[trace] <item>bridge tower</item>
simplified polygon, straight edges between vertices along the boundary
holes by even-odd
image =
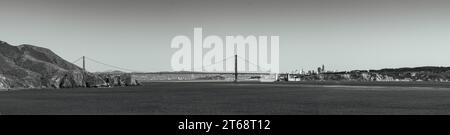
[[[238,65],[237,58],[238,58],[236,53],[235,58],[235,78],[234,82],[237,83],[238,79],[238,66],[237,63]]]
[[[86,71],[85,64],[85,56],[82,57],[83,61],[83,71]]]

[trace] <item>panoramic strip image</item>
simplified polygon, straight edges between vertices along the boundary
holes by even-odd
[[[450,115],[450,109],[450,1],[445,0],[214,0],[0,0],[0,115],[180,115],[184,116],[199,115],[351,115]],[[190,128],[191,119],[183,119],[171,122],[179,129]],[[270,120],[258,120],[252,121],[266,130],[270,129]],[[206,123],[204,130],[209,132],[220,126]]]

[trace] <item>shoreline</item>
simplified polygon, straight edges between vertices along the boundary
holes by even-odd
[[[416,82],[412,81],[408,82],[386,82],[352,81],[302,81],[280,82],[264,82],[256,80],[245,80],[243,81],[238,81],[237,84],[253,84],[276,85],[282,85],[287,86],[291,85],[311,87],[317,87],[315,86],[324,87],[340,87],[345,88],[343,87],[351,88],[355,87],[360,88],[362,87],[367,88],[375,88],[379,87],[384,88],[431,88],[429,89],[436,88],[440,89],[443,88],[450,88],[450,82]],[[228,80],[174,80],[172,81],[167,80],[163,81],[151,81],[141,82],[145,85],[146,83],[150,85],[156,83],[207,83],[230,84],[235,84],[235,82]],[[29,90],[50,90],[71,89],[84,88],[91,89],[87,87],[75,87],[73,88],[58,88],[60,89],[52,88],[0,88],[0,92],[14,91]],[[93,87],[93,89],[119,88],[128,88],[124,87],[117,86],[119,87]],[[135,87],[133,86],[127,86],[130,87]]]

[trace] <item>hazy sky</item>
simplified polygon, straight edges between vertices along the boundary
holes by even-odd
[[[425,66],[450,66],[450,1],[446,0],[275,0],[271,1],[265,0],[0,0],[0,40],[16,45],[23,44],[31,44],[51,49],[62,57],[69,61],[73,61],[84,55],[110,64],[140,71],[171,71],[170,61],[172,54],[177,50],[170,48],[171,39],[177,35],[188,35],[193,39],[193,27],[202,27],[204,35],[218,35],[223,37],[227,35],[280,35],[280,68],[283,72],[299,69],[314,69],[323,64],[330,70],[372,69],[402,67]],[[98,71],[109,70],[104,66],[88,63],[88,69],[92,71]]]

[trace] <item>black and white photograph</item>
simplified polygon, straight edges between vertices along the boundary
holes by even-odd
[[[79,116],[140,116],[145,116],[169,123],[166,128],[188,134],[193,133],[215,134],[219,131],[245,131],[251,129],[253,133],[270,134],[272,130],[282,129],[276,117],[286,120],[303,115],[333,116],[340,115],[364,116],[409,115],[450,115],[450,1],[446,0],[0,0],[0,117],[17,116]]]

